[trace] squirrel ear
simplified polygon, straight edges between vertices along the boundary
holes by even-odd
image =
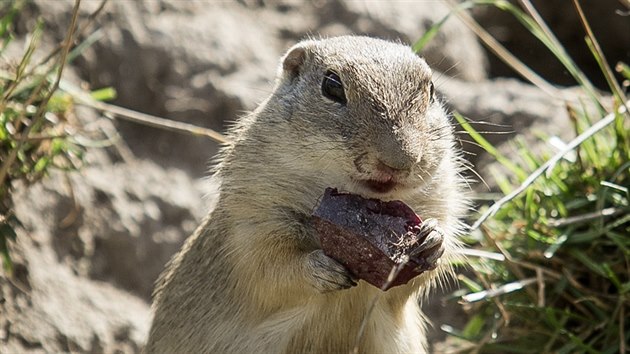
[[[306,50],[302,45],[297,45],[290,49],[287,53],[282,60],[282,67],[285,73],[289,75],[292,79],[299,75],[301,67],[305,60],[306,54]]]

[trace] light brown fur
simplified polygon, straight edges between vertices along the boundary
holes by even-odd
[[[156,287],[154,305],[155,314],[146,353],[347,353],[351,351],[371,301],[381,292],[359,345],[360,353],[421,353],[426,351],[424,325],[417,299],[448,271],[448,264],[455,256],[465,204],[452,130],[440,103],[429,97],[431,73],[426,63],[405,46],[365,37],[340,37],[301,42],[290,50],[283,60],[274,93],[253,112],[244,118],[231,130],[231,143],[223,151],[215,175],[221,182],[219,200],[215,208],[169,264]],[[384,292],[362,281],[350,289],[348,274],[335,262],[317,252],[319,245],[308,218],[327,186],[386,200],[399,199],[411,206],[423,219],[435,218],[444,235],[443,246],[445,252],[438,269],[426,272],[409,283]],[[405,171],[399,186],[386,193],[376,193],[357,181],[382,177],[374,167],[378,160]],[[342,80],[348,101],[345,106],[321,96],[322,77],[327,70],[334,70]]]

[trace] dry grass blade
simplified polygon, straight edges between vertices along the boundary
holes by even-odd
[[[476,293],[470,293],[464,296],[462,296],[462,300],[469,303],[485,300],[522,289],[528,285],[536,283],[539,280],[536,278],[530,278],[521,280],[503,285],[497,288],[488,290],[484,290]]]
[[[93,22],[96,17],[100,14],[109,0],[102,0],[97,9],[90,14],[87,19],[82,25],[76,32],[79,36],[83,35],[87,29]],[[61,43],[54,49],[36,65],[34,65],[27,75],[32,75],[36,69],[44,65],[58,54],[64,47],[66,43]]]
[[[622,340],[619,341],[619,352],[622,353],[626,353],[626,349],[625,330],[625,308],[621,307],[619,315],[619,324],[620,322],[619,331],[619,336]]]
[[[392,283],[396,278],[400,272],[406,265],[409,260],[399,263],[393,266],[384,285],[381,288],[381,292],[377,293],[371,301],[368,310],[364,316],[361,323],[355,339],[355,344],[351,353],[354,354],[358,354],[360,342],[363,337],[368,322],[375,308],[376,304],[381,297],[384,292]]]
[[[580,223],[584,223],[599,219],[603,217],[613,216],[621,214],[623,210],[611,207],[597,211],[593,212],[575,216],[555,220],[553,219],[548,222],[548,225],[552,227],[562,227],[574,224]]]
[[[90,103],[83,102],[83,103],[99,110],[110,113],[119,118],[155,127],[180,133],[191,134],[197,136],[206,136],[219,143],[228,143],[229,141],[224,135],[208,128],[202,127],[187,123],[175,121],[131,110],[117,106],[96,101]]]
[[[458,5],[452,0],[444,0],[451,9],[478,37],[485,45],[503,61],[511,67],[524,78],[552,97],[559,100],[564,100],[563,96],[560,91],[537,74],[528,67],[520,60],[513,55],[483,28],[467,13],[463,11],[455,11]]]
[[[616,79],[615,81],[613,72],[608,63],[599,43],[594,35],[581,7],[578,0],[573,0],[574,5],[579,16],[582,24],[587,34],[588,39],[592,45],[595,52],[595,56],[602,69],[602,72],[606,78],[609,86],[621,104],[626,104],[628,100]],[[630,116],[630,112],[626,109],[626,114]]]
[[[596,94],[596,90],[594,86],[583,72],[578,69],[576,65],[566,51],[561,43],[547,25],[538,12],[529,0],[519,0],[519,2],[540,28],[541,32],[546,36],[546,38],[558,52],[557,57],[573,74],[584,89],[593,94],[593,97],[599,98]]]
[[[109,113],[118,118],[166,130],[198,136],[206,136],[219,143],[228,143],[229,141],[224,135],[211,129],[197,126],[192,124],[171,120],[135,111],[114,105],[101,102],[93,99],[87,95],[77,90],[73,90],[70,86],[64,86],[64,90],[72,94],[77,99],[77,103],[94,108],[102,112]]]
[[[6,105],[19,84],[25,76],[29,76],[25,73],[26,69],[37,46],[41,38],[42,32],[42,28],[41,21],[31,35],[31,38],[27,47],[26,51],[17,67],[15,74],[11,81],[11,83],[0,98],[0,112],[4,112]]]

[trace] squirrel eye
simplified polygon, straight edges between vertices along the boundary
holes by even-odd
[[[430,89],[429,93],[430,103],[432,103],[434,102],[435,94],[435,90],[433,82],[430,82]]]
[[[336,102],[343,104],[347,102],[343,85],[339,76],[335,73],[331,71],[327,71],[323,78],[322,85],[322,94],[327,98]]]

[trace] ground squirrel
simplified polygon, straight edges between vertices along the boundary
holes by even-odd
[[[358,347],[360,353],[406,353],[426,351],[424,324],[417,298],[443,277],[458,245],[457,236],[462,230],[460,220],[465,208],[460,164],[449,119],[435,95],[429,66],[407,46],[373,38],[345,36],[327,39],[303,41],[291,48],[283,58],[273,92],[255,111],[244,117],[231,129],[229,145],[223,149],[215,173],[220,183],[218,204],[171,261],[155,287],[154,307],[155,314],[145,352],[154,353],[348,353],[354,348],[360,326],[375,295],[382,293],[368,319]],[[385,201],[399,199],[411,206],[430,229],[425,238],[432,248],[423,254],[437,269],[425,272],[407,284],[384,292],[363,281],[357,281],[345,268],[322,252],[309,219],[314,208],[327,186]]]

